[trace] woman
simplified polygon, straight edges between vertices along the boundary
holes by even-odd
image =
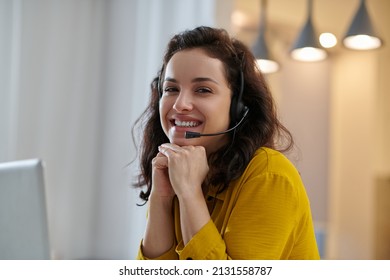
[[[292,148],[293,142],[290,132],[278,121],[273,99],[252,54],[244,44],[230,37],[225,30],[206,27],[199,27],[176,35],[169,42],[164,59],[162,69],[151,85],[152,94],[150,104],[140,120],[146,120],[141,158],[141,179],[139,185],[147,185],[147,191],[141,191],[140,197],[148,203],[148,215],[145,233],[139,249],[138,259],[318,259],[319,255],[316,244],[309,202],[299,174],[282,152]]]

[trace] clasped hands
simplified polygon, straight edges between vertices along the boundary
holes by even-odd
[[[202,146],[179,146],[175,144],[167,143],[159,146],[159,151],[155,158],[152,160],[153,174],[153,185],[151,195],[156,195],[160,197],[172,197],[176,194],[179,198],[189,196],[198,195],[202,195],[202,184],[207,175],[209,168],[207,160],[206,149]]]

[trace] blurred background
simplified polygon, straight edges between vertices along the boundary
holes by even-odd
[[[281,119],[294,135],[297,147],[289,156],[300,171],[310,199],[319,244],[323,259],[390,259],[390,49],[387,45],[390,41],[390,0],[267,0],[66,0],[0,0],[0,162],[37,157],[44,160],[50,233],[53,256],[57,259],[134,259],[144,230],[147,207],[136,206],[141,202],[131,183],[137,173],[137,164],[128,165],[137,156],[131,133],[132,125],[146,107],[149,99],[149,84],[159,70],[166,44],[173,34],[200,25],[206,25],[223,28],[252,48],[260,38],[265,39],[269,52],[279,65],[278,71],[265,75],[277,102]],[[383,45],[371,50],[357,50],[346,47],[342,41],[362,2]],[[316,35],[333,33],[336,44],[322,49],[324,56],[318,61],[300,61],[291,57],[291,51],[309,17]]]

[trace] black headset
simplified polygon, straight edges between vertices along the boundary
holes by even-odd
[[[244,75],[242,69],[240,69],[240,85],[239,92],[233,94],[231,102],[230,110],[231,126],[235,126],[236,124],[242,120],[242,119],[246,114],[248,110],[248,109],[244,104],[242,100],[242,97],[244,89]]]
[[[242,101],[242,97],[244,89],[244,74],[242,69],[240,69],[239,77],[240,79],[240,85],[238,93],[233,93],[232,99],[231,101],[230,112],[231,126],[235,126],[237,123],[241,121],[248,111],[247,105],[246,107]],[[163,69],[161,69],[160,74],[158,78],[157,85],[157,89],[159,94],[160,100],[163,94],[163,92],[161,86]]]

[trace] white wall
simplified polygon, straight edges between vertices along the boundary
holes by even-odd
[[[332,128],[330,152],[331,159],[330,170],[330,195],[329,211],[331,223],[329,239],[328,257],[332,259],[372,259],[374,255],[374,194],[375,190],[374,179],[374,149],[369,148],[376,143],[374,138],[375,132],[375,101],[378,91],[376,79],[378,72],[375,52],[358,53],[344,52],[334,59],[333,68],[331,114],[331,124]]]
[[[330,173],[330,198],[328,208],[331,223],[328,248],[328,256],[332,259],[376,259],[380,254],[374,249],[382,244],[389,244],[390,236],[385,240],[377,240],[377,236],[385,237],[384,233],[388,232],[388,228],[383,228],[385,223],[381,224],[382,228],[378,226],[378,213],[390,202],[390,197],[378,197],[378,195],[389,194],[388,190],[382,189],[390,186],[385,184],[381,186],[377,183],[390,175],[389,147],[390,135],[390,82],[388,78],[390,70],[390,49],[388,45],[390,38],[390,30],[386,27],[390,22],[388,15],[390,8],[390,2],[385,1],[372,2],[372,14],[385,45],[380,49],[372,51],[361,52],[344,50],[334,59],[332,71],[331,122],[331,139],[330,154],[331,158]],[[382,208],[378,208],[379,201]]]
[[[90,249],[90,227],[93,219],[94,189],[97,181],[95,164],[97,160],[99,124],[96,120],[99,116],[102,104],[101,99],[100,81],[102,76],[101,67],[103,47],[102,32],[104,10],[101,2],[87,1],[16,1],[2,1],[0,10],[4,10],[11,16],[8,22],[9,29],[5,39],[1,38],[1,42],[7,42],[12,54],[8,64],[1,64],[0,68],[7,74],[6,87],[0,94],[5,97],[6,106],[10,109],[7,123],[2,123],[1,138],[5,137],[9,140],[2,148],[2,161],[36,157],[43,159],[46,164],[46,175],[50,229],[55,257],[76,258],[83,258]]]

